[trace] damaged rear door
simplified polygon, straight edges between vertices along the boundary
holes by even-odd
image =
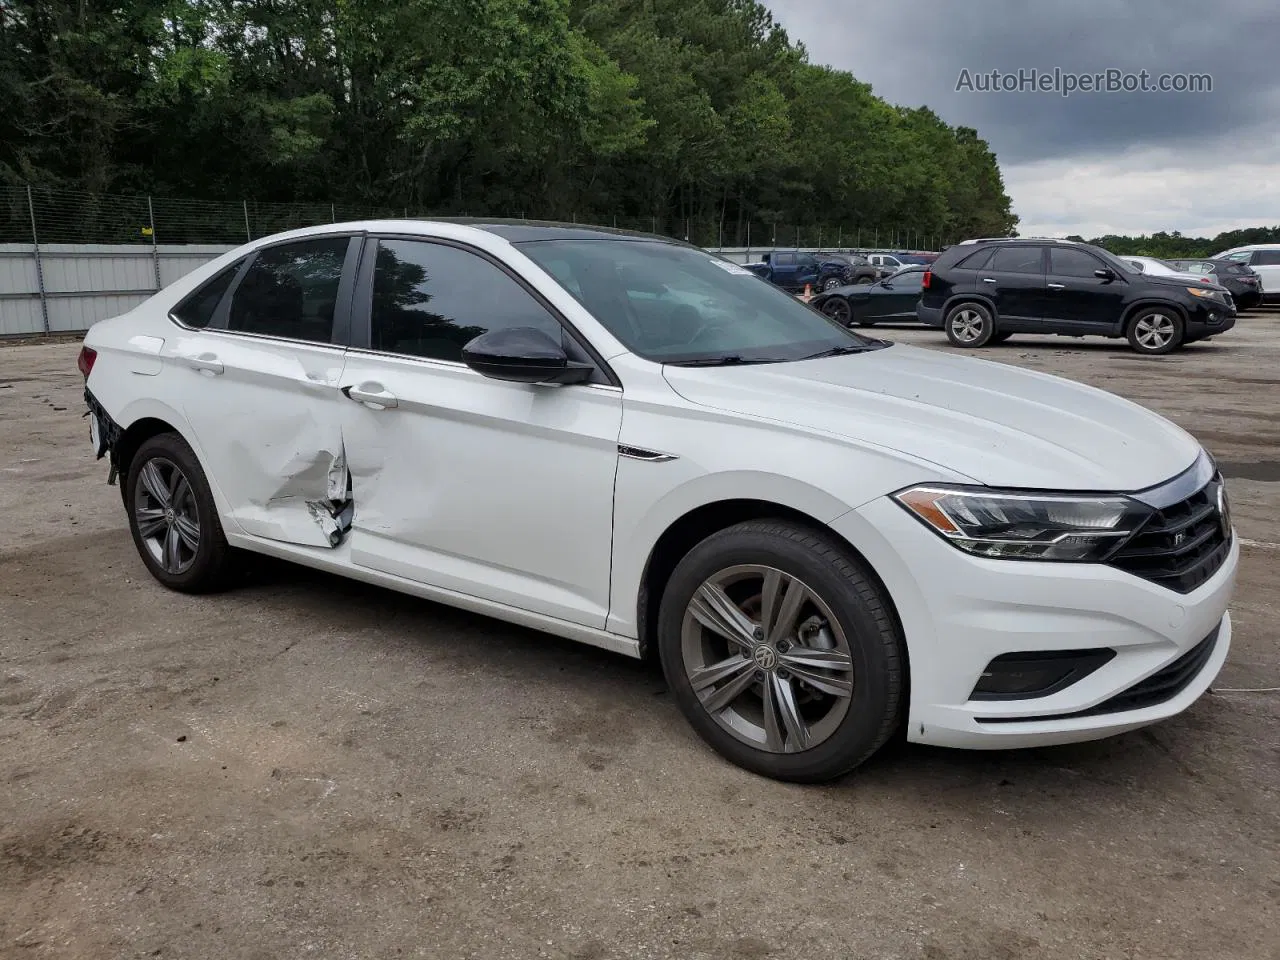
[[[186,381],[181,391],[187,416],[205,456],[204,467],[229,502],[231,518],[245,533],[275,540],[320,547],[336,546],[350,517],[350,497],[339,405],[347,402],[339,391],[349,330],[350,292],[361,239],[346,234],[315,237],[260,248],[243,266],[208,327],[181,338],[173,363]]]

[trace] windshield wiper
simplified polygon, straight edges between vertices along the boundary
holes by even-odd
[[[685,367],[711,367],[782,362],[779,358],[745,358],[740,355],[732,354],[719,356],[693,359],[684,361],[673,361],[669,365]]]
[[[815,359],[861,353],[877,349],[878,347],[871,344],[865,345],[842,345],[834,347],[800,358],[804,360]]]

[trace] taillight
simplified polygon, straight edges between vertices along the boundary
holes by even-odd
[[[922,289],[927,289],[931,286],[932,275],[931,271],[927,270],[923,273],[922,280]]]
[[[77,367],[87,381],[90,374],[97,356],[97,352],[91,348],[83,345],[77,360]]]

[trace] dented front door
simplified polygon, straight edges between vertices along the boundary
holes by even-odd
[[[343,447],[339,403],[347,403],[338,389],[344,365],[344,349],[338,345],[283,341],[210,330],[184,338],[176,372],[184,376],[185,411],[204,454],[204,466],[229,503],[231,520],[245,533],[270,539],[327,548],[337,544],[348,484]]]

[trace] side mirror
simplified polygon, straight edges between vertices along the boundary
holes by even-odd
[[[1109,268],[1102,268],[1094,270],[1095,277],[1106,280],[1114,280],[1116,276],[1115,272]]]
[[[562,346],[540,329],[532,327],[512,327],[490,331],[471,340],[462,348],[462,359],[467,366],[489,378],[511,382],[571,384],[583,382],[590,378],[594,369],[593,365],[570,361]]]

